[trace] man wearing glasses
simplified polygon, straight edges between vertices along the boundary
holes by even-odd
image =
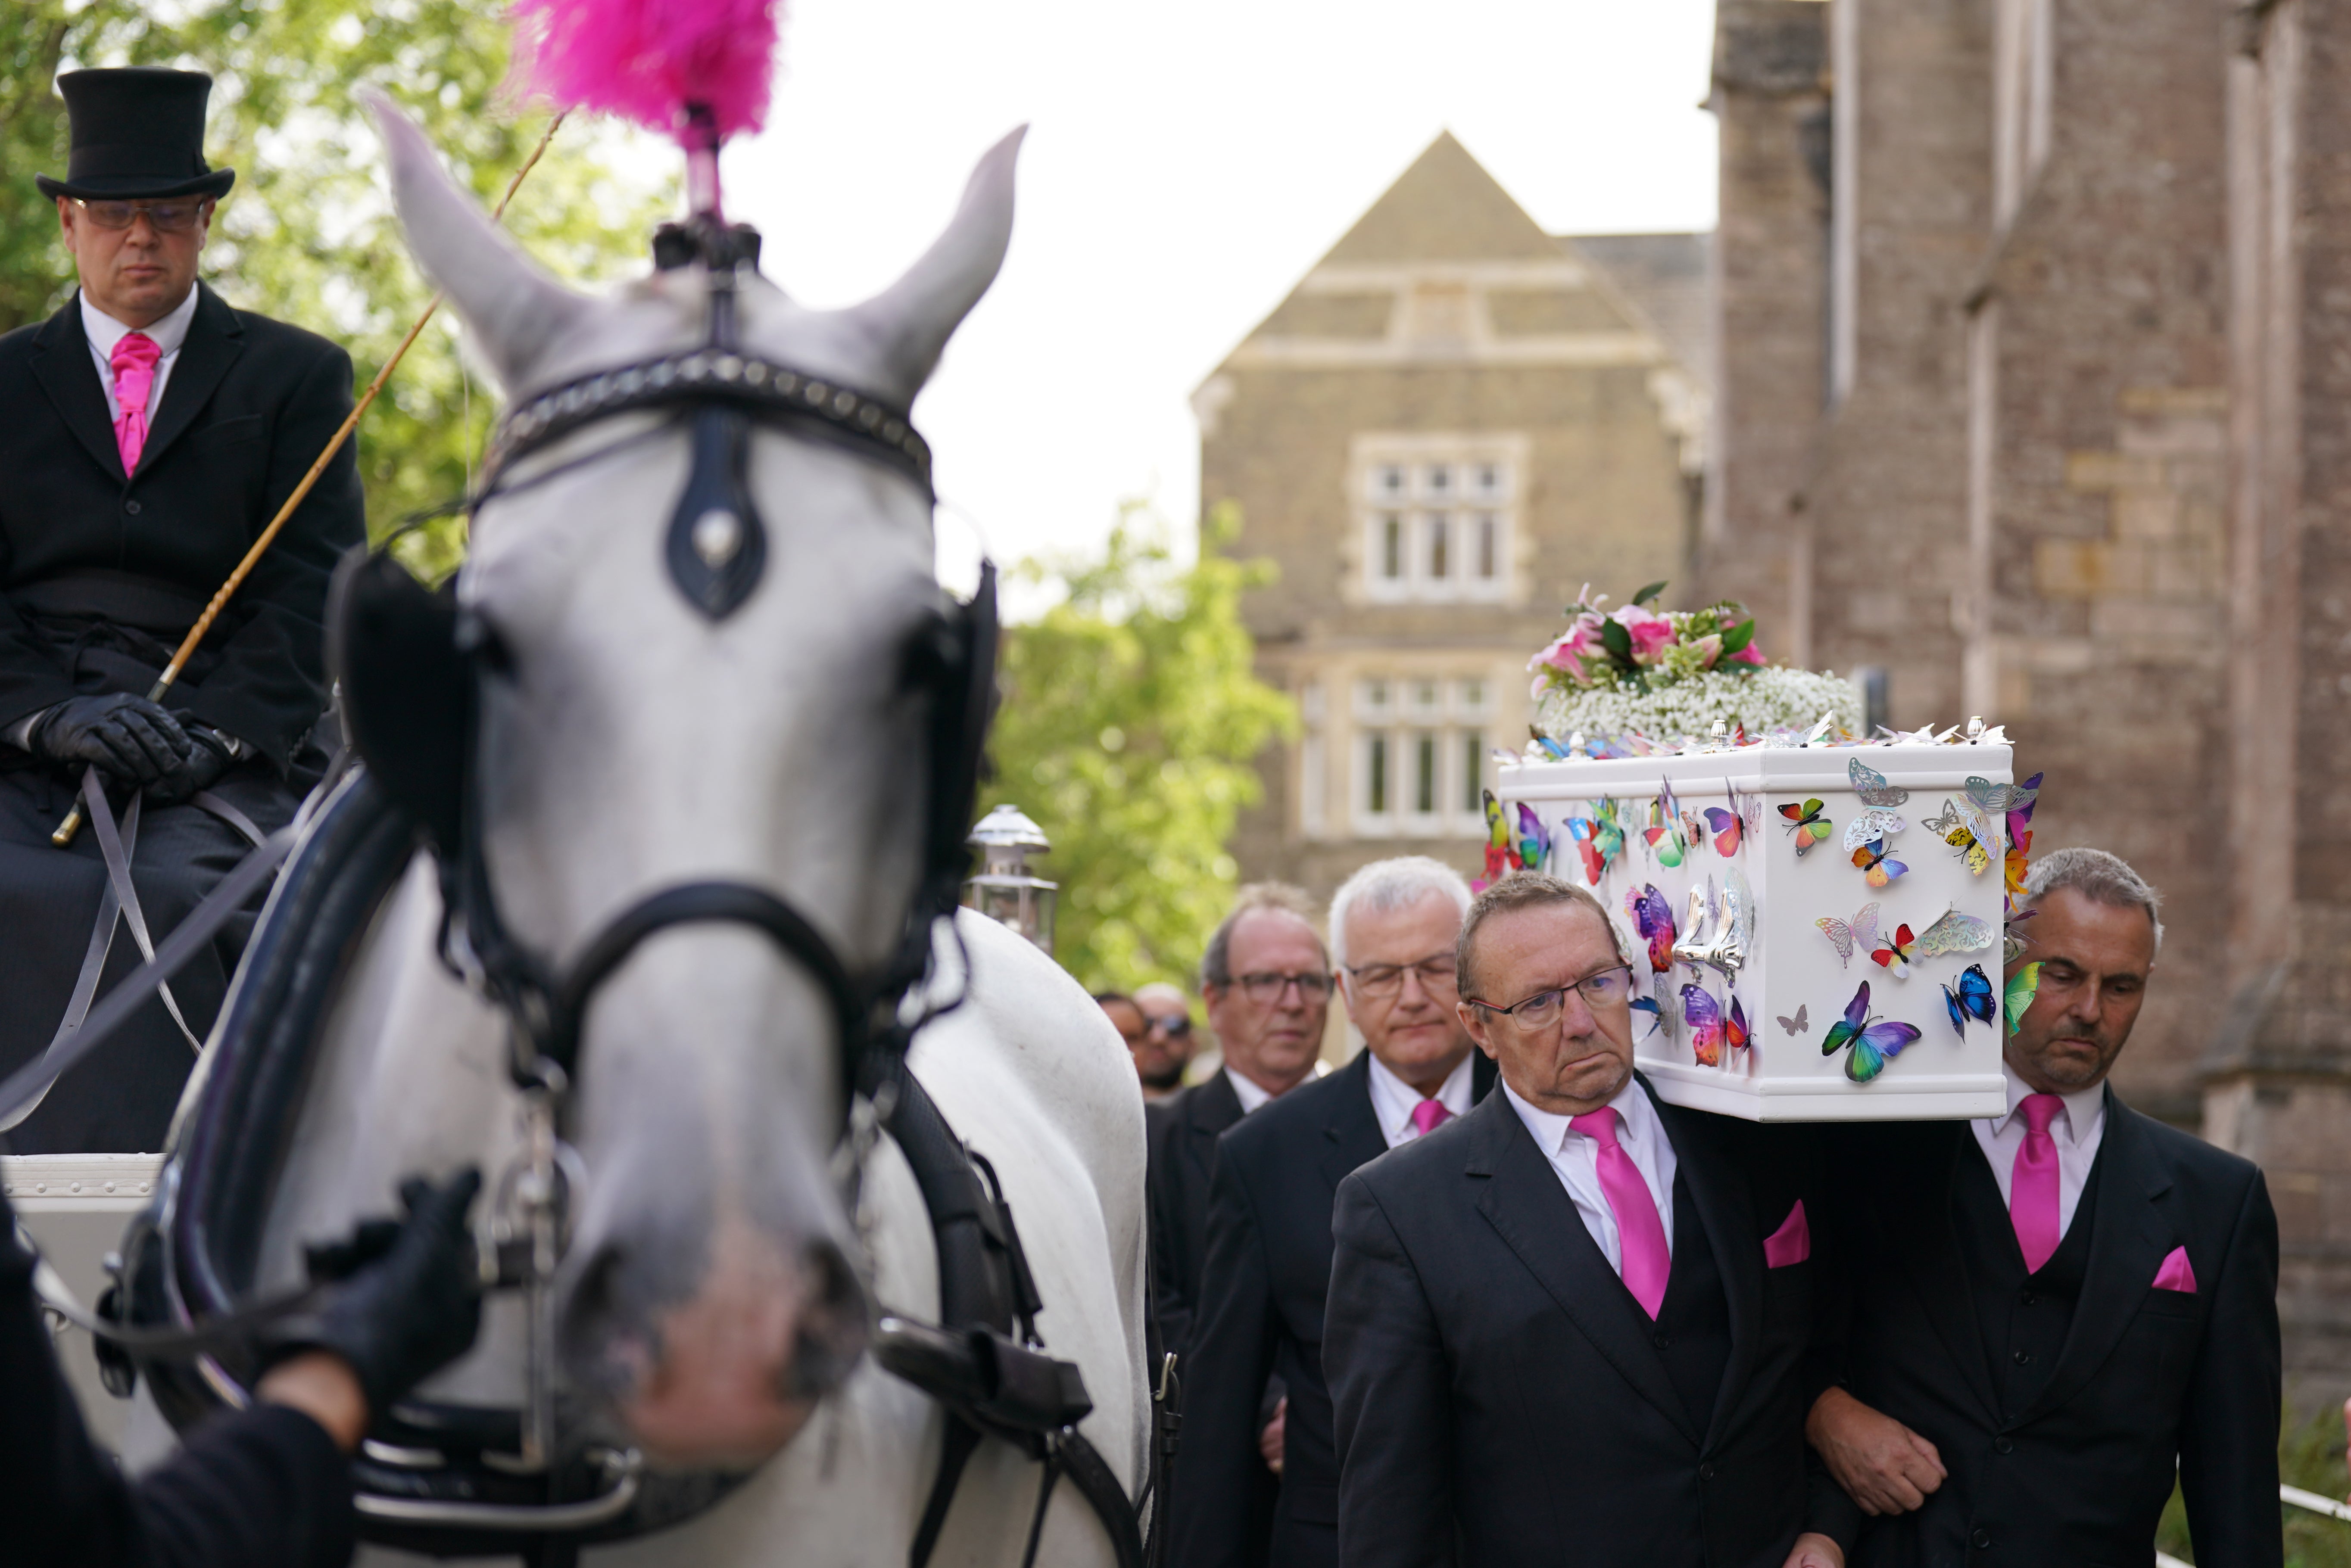
[[[1494,1079],[1493,1064],[1475,1053],[1457,1012],[1454,943],[1471,893],[1458,873],[1430,857],[1414,857],[1378,861],[1357,871],[1334,895],[1329,916],[1335,978],[1364,1048],[1343,1068],[1296,1090],[1219,1138],[1197,1320],[1186,1382],[1186,1443],[1176,1473],[1172,1562],[1180,1568],[1268,1562],[1284,1568],[1333,1568],[1341,1560],[1337,1531],[1339,1468],[1322,1356],[1324,1300],[1331,1278],[1332,1193],[1347,1173],[1467,1114]],[[1271,1435],[1259,1422],[1260,1390],[1279,1377],[1287,1397]],[[1278,1502],[1273,1496],[1268,1465],[1280,1473]]]
[[[1760,1568],[1842,1568],[1837,1542],[1807,1528],[1837,1508],[1834,1483],[1808,1468],[1802,1428],[1814,1282],[1802,1204],[1809,1168],[1797,1137],[1661,1104],[1633,1070],[1632,972],[1604,909],[1585,889],[1540,873],[1518,873],[1485,890],[1460,923],[1459,1022],[1498,1067],[1506,1090],[1340,1182],[1322,1362],[1336,1407],[1338,1557],[1352,1568],[1440,1563],[1739,1564]]]
[[[239,860],[252,838],[285,823],[324,756],[304,743],[327,703],[321,628],[328,579],[339,556],[365,532],[355,452],[346,444],[160,703],[144,695],[198,616],[351,409],[351,364],[340,348],[287,325],[231,307],[195,276],[216,203],[235,177],[201,153],[210,78],[195,72],[139,68],[69,72],[57,81],[72,123],[66,178],[36,177],[56,206],[80,289],[57,315],[0,338],[0,1074],[15,1070],[59,1038]],[[8,1139],[16,1153],[154,1150],[238,958],[248,922],[235,923],[108,1045],[106,1070],[68,1077]],[[134,896],[118,911],[95,830],[60,849],[49,841],[92,768],[104,787]]]

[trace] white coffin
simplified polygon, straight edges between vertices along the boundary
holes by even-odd
[[[2003,876],[1998,854],[1980,876],[1924,821],[1940,815],[1971,774],[1999,784],[2011,782],[2011,753],[2006,745],[1917,745],[1834,748],[1759,748],[1663,757],[1524,763],[1499,768],[1496,793],[1514,830],[1520,801],[1535,811],[1554,839],[1544,869],[1590,887],[1565,821],[1592,814],[1600,796],[1615,798],[1627,844],[1593,889],[1613,915],[1635,962],[1636,994],[1652,991],[1651,967],[1626,906],[1627,891],[1654,884],[1684,926],[1693,884],[1724,892],[1736,870],[1753,895],[1752,938],[1735,976],[1677,961],[1668,975],[1674,998],[1687,983],[1701,984],[1729,1016],[1733,994],[1744,1007],[1752,1043],[1710,1066],[1699,1063],[1685,1022],[1654,1031],[1646,1014],[1634,1015],[1636,1063],[1666,1100],[1758,1121],[1856,1121],[1977,1117],[2004,1112],[2001,1023],[1969,1023],[1963,1038],[1951,1025],[1944,994],[1970,964],[1981,964],[1999,1001]],[[1919,933],[1950,909],[1989,922],[1994,937],[1989,949],[1912,960],[1907,979],[1896,978],[1857,949],[1847,961],[1816,923],[1824,916],[1849,921],[1868,903],[1878,903],[1882,935],[1906,923]],[[1759,822],[1730,857],[1719,854],[1714,832],[1688,846],[1678,868],[1662,865],[1642,834],[1662,782],[1670,784],[1683,813],[1732,807],[1729,791],[1762,797]],[[1854,794],[1847,763],[1855,756],[1911,795],[1893,810],[1907,824],[1887,847],[1909,870],[1882,889],[1872,888],[1844,846],[1845,829],[1865,807]],[[1821,1044],[1865,980],[1871,987],[1870,1016],[1912,1023],[1921,1034],[1865,1084],[1845,1075],[1846,1050],[1824,1056]],[[1780,806],[1817,796],[1834,829],[1800,857]],[[1801,1033],[1781,1023],[1806,1010]]]
[[[41,1254],[84,1309],[92,1308],[110,1282],[104,1261],[118,1249],[131,1220],[152,1202],[164,1157],[159,1154],[57,1155],[0,1158],[0,1179],[20,1222]],[[57,1353],[93,1438],[110,1450],[121,1450],[131,1406],[104,1390],[88,1334],[51,1319]]]

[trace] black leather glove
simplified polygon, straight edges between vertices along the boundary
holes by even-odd
[[[478,1170],[468,1167],[437,1187],[413,1177],[400,1188],[406,1220],[362,1220],[348,1240],[307,1252],[315,1277],[340,1279],[315,1313],[284,1320],[266,1334],[266,1361],[273,1364],[307,1350],[330,1351],[351,1366],[375,1417],[428,1376],[465,1354],[473,1345],[480,1318],[479,1263],[465,1215],[482,1183]]]
[[[208,788],[225,774],[234,762],[230,741],[207,727],[191,722],[182,726],[189,740],[189,755],[184,764],[146,788],[145,794],[151,800],[162,805],[178,804]]]
[[[176,718],[158,704],[128,692],[73,697],[53,707],[35,724],[27,739],[30,751],[47,760],[71,767],[92,763],[110,774],[144,786],[155,784],[188,764],[193,742]]]

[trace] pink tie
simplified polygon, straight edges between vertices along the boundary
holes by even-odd
[[[114,394],[118,411],[114,428],[126,476],[134,471],[148,435],[146,409],[161,352],[158,343],[141,332],[132,331],[119,338],[109,359],[114,379]]]
[[[2064,1103],[2057,1096],[2035,1092],[2020,1102],[2029,1129],[2012,1164],[2010,1199],[2011,1221],[2029,1273],[2037,1272],[2059,1247],[2060,1239],[2059,1163],[2049,1127]]]
[[[1410,1118],[1418,1134],[1424,1137],[1450,1118],[1453,1113],[1440,1101],[1433,1096],[1423,1100],[1411,1109]]]
[[[1658,1316],[1667,1290],[1671,1256],[1655,1199],[1630,1156],[1621,1147],[1615,1132],[1620,1114],[1612,1106],[1571,1118],[1570,1127],[1597,1144],[1596,1166],[1599,1181],[1618,1229],[1622,1281],[1653,1321]]]

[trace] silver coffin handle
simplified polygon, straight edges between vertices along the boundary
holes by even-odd
[[[358,1512],[370,1519],[406,1525],[438,1525],[522,1532],[576,1531],[592,1528],[616,1520],[632,1506],[641,1487],[643,1461],[637,1449],[607,1454],[603,1464],[612,1479],[610,1490],[596,1497],[563,1504],[506,1504],[385,1497],[361,1492],[353,1499]]]

